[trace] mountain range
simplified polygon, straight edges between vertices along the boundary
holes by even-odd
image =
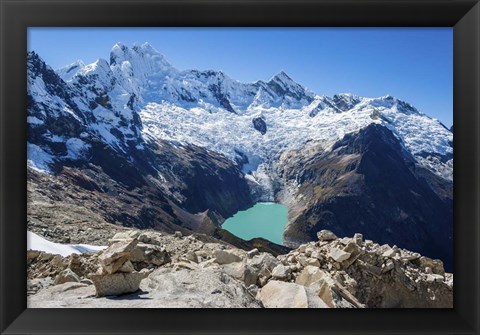
[[[99,59],[90,65],[79,61],[58,70],[51,69],[34,51],[27,53],[29,225],[56,225],[66,217],[75,224],[85,224],[94,218],[97,222],[169,231],[179,230],[201,232],[242,245],[246,243],[220,228],[226,218],[258,201],[277,201],[289,206],[289,221],[284,234],[284,245],[290,248],[314,239],[317,231],[326,228],[343,237],[361,231],[367,238],[413,250],[443,260],[447,269],[452,266],[453,204],[453,131],[408,103],[389,95],[377,98],[367,98],[344,93],[331,97],[319,95],[296,82],[283,71],[266,81],[242,84],[220,71],[178,70],[148,43],[128,47],[119,43],[112,47],[109,59]],[[265,248],[282,248],[262,240]]]

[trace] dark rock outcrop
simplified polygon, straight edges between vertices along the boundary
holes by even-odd
[[[260,117],[255,117],[257,118],[252,119],[253,127],[263,135],[267,132],[267,126],[264,120]]]
[[[347,135],[333,146],[332,151],[327,153],[318,152],[308,157],[299,153],[296,157],[284,162],[283,176],[288,180],[295,180],[299,185],[297,196],[307,200],[299,202],[290,209],[290,219],[284,235],[287,245],[293,246],[316,238],[316,232],[322,229],[328,229],[339,235],[351,235],[359,230],[367,237],[383,243],[395,244],[444,261],[448,269],[452,269],[453,251],[452,239],[453,231],[453,217],[452,184],[430,172],[416,166],[413,158],[403,150],[397,138],[385,127],[372,124],[356,134]]]

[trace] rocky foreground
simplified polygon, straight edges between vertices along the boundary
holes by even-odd
[[[275,257],[271,254],[254,249],[248,252],[224,243],[205,241],[195,235],[183,236],[179,231],[172,235],[150,231],[126,230],[116,233],[109,241],[109,247],[98,253],[84,254],[65,257],[32,250],[27,252],[28,276],[28,308],[84,307],[89,308],[139,308],[202,307],[263,308],[355,308],[428,307],[453,308],[453,275],[444,271],[443,263],[394,246],[382,245],[363,239],[360,233],[351,238],[337,238],[331,231],[318,232],[318,241],[305,244],[287,254]]]

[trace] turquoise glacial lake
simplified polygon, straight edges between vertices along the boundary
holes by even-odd
[[[264,238],[272,242],[282,245],[283,243],[283,234],[287,221],[287,207],[283,205],[275,203],[257,203],[252,207],[244,211],[240,211],[226,220],[222,226],[222,228],[243,239],[248,240],[258,237]]]

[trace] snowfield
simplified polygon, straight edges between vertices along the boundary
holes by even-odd
[[[106,246],[95,246],[84,244],[62,244],[56,243],[49,241],[42,237],[32,232],[27,231],[27,250],[34,250],[41,251],[53,254],[58,254],[64,257],[68,256],[74,253],[78,254],[85,253],[92,253],[100,251],[106,248]]]

